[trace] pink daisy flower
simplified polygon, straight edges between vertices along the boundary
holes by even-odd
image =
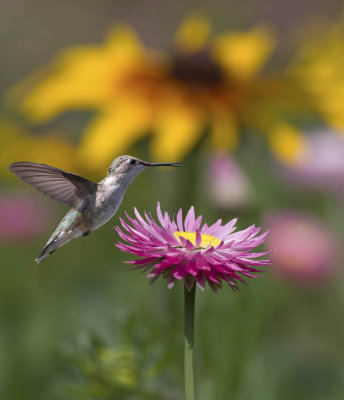
[[[52,211],[44,201],[34,195],[14,191],[0,192],[0,243],[22,242],[39,237],[42,233],[46,231],[48,225],[51,218]]]
[[[123,251],[143,258],[137,260],[127,261],[127,263],[134,265],[133,269],[151,270],[147,276],[153,282],[161,276],[167,280],[168,287],[172,288],[177,280],[183,280],[187,290],[191,290],[196,282],[203,291],[207,282],[215,292],[222,284],[222,280],[226,281],[233,289],[238,289],[237,281],[245,282],[243,277],[256,278],[261,277],[256,273],[264,272],[256,268],[271,264],[269,259],[255,259],[269,253],[271,251],[251,252],[256,246],[262,245],[268,232],[258,235],[261,229],[253,225],[243,230],[235,232],[237,219],[232,220],[223,226],[221,218],[210,227],[205,223],[201,226],[202,216],[195,217],[194,207],[190,208],[183,223],[182,208],[177,212],[176,221],[166,212],[162,213],[158,202],[157,213],[160,224],[159,226],[151,215],[145,212],[145,220],[134,207],[136,219],[132,218],[126,213],[127,221],[120,219],[123,229],[115,227],[118,234],[126,243],[119,242],[115,245]]]
[[[270,213],[265,217],[266,225],[272,229],[272,233],[269,237],[267,241],[270,246],[279,250],[273,253],[271,258],[274,266],[273,270],[279,277],[284,278],[293,283],[306,284],[323,284],[325,280],[332,277],[338,264],[340,257],[339,251],[340,247],[338,240],[334,232],[321,220],[310,214],[297,212],[291,210],[287,210],[276,213]]]

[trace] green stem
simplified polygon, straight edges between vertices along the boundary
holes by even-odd
[[[196,286],[195,284],[190,292],[184,287],[184,335],[185,341],[184,364],[185,395],[185,400],[194,400],[194,371],[193,364],[194,330],[194,322],[195,300],[195,292]]]

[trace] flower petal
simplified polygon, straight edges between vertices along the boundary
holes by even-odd
[[[195,243],[196,247],[200,247],[202,242],[202,238],[201,234],[197,228],[196,233]]]
[[[184,229],[183,224],[182,213],[182,209],[179,209],[178,213],[177,214],[177,224],[179,231],[183,231]]]
[[[138,64],[143,55],[143,50],[135,34],[129,27],[123,25],[110,33],[108,41],[104,44],[96,46],[83,46],[72,48],[61,53],[51,65],[36,72],[25,81],[13,88],[9,96],[13,98],[25,96],[22,108],[26,115],[36,122],[45,121],[66,110],[73,109],[87,109],[99,107],[113,97],[117,79],[121,78],[130,65]],[[28,89],[32,90],[26,97]]]
[[[186,101],[166,99],[166,104],[160,110],[154,123],[154,130],[152,140],[151,148],[154,159],[161,159],[161,153],[166,161],[174,161],[183,158],[190,151],[200,138],[203,132],[204,118],[199,108],[193,107]]]
[[[296,164],[301,161],[304,157],[307,150],[306,147],[307,143],[301,132],[297,129],[285,123],[279,123],[272,128],[269,132],[269,141],[270,147],[275,156],[281,161],[287,164]]]
[[[175,39],[175,43],[178,50],[184,52],[196,52],[202,49],[205,45],[211,31],[211,26],[208,20],[204,16],[198,15],[190,16],[183,21],[179,29],[176,34]]]
[[[190,251],[194,249],[195,247],[192,243],[191,241],[187,240],[186,241],[185,246],[186,250]]]
[[[130,97],[115,104],[114,103],[103,109],[101,113],[89,124],[79,149],[78,156],[81,160],[86,160],[94,168],[102,170],[111,162],[115,154],[122,154],[132,145],[146,134],[150,123],[152,110],[149,103],[137,98]]]
[[[195,231],[194,225],[195,223],[195,216],[194,207],[192,206],[189,210],[186,216],[184,224],[185,228],[186,231],[193,232]]]
[[[229,33],[219,36],[216,40],[214,48],[214,55],[227,72],[229,77],[233,76],[239,80],[246,81],[253,78],[263,66],[275,46],[275,41],[274,36],[270,29],[265,26],[258,26],[250,31],[244,32]]]
[[[179,279],[184,279],[187,274],[187,272],[183,265],[180,264],[176,266],[173,271],[173,275],[176,279],[181,280]]]
[[[199,272],[196,277],[196,282],[199,287],[202,291],[204,291],[206,283],[206,277],[204,273],[203,272]]]

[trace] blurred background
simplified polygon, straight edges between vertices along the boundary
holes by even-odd
[[[344,397],[343,307],[344,303],[342,259],[344,178],[344,21],[341,1],[211,1],[83,1],[3,0],[0,15],[1,58],[0,109],[0,398],[5,400],[134,399],[178,400],[183,398],[183,289],[181,284],[169,291],[163,279],[150,286],[144,275],[129,270],[124,261],[130,259],[113,245],[119,239],[113,229],[126,209],[132,216],[134,207],[154,213],[157,201],[171,214],[194,205],[207,223],[239,217],[238,228],[254,224],[272,229],[266,247],[277,249],[263,278],[242,286],[236,294],[226,286],[215,295],[209,288],[196,294],[196,399],[338,400]],[[144,172],[132,183],[115,218],[91,235],[69,243],[38,266],[33,261],[67,209],[22,182],[7,170],[8,163],[25,160],[49,164],[98,181],[104,177],[112,159],[121,154],[131,154],[146,160],[183,161],[183,167],[175,170],[155,169]]]

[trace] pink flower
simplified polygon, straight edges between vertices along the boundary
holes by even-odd
[[[209,163],[208,174],[208,194],[211,201],[214,205],[221,209],[226,210],[236,209],[244,207],[248,205],[252,199],[252,186],[245,173],[235,159],[228,154],[223,152],[213,153]]]
[[[343,132],[317,129],[311,132],[306,138],[306,147],[307,151],[304,152],[298,163],[290,166],[280,166],[281,173],[289,180],[297,184],[317,189],[323,191],[327,191],[337,195],[344,196],[344,143]]]
[[[45,203],[34,195],[23,194],[12,192],[14,193],[2,193],[0,196],[0,242],[16,242],[34,238],[36,236],[38,236],[45,231],[50,219],[48,207]]]
[[[120,220],[125,232],[119,227],[114,227],[119,235],[126,243],[119,242],[115,245],[123,251],[139,256],[144,258],[126,262],[135,265],[134,269],[151,270],[147,276],[153,282],[161,276],[167,280],[168,287],[172,288],[177,280],[183,280],[186,288],[191,290],[195,282],[203,291],[207,282],[214,291],[221,287],[223,279],[234,289],[237,289],[237,281],[245,282],[242,276],[253,278],[260,277],[256,274],[262,271],[255,268],[269,265],[271,261],[263,259],[257,260],[255,258],[265,255],[270,251],[250,253],[254,248],[264,242],[267,232],[259,235],[261,229],[253,225],[241,231],[235,232],[235,218],[223,226],[221,218],[210,227],[206,223],[201,227],[202,216],[195,217],[194,207],[190,208],[183,224],[182,209],[177,213],[176,222],[166,213],[162,214],[159,202],[156,210],[161,227],[156,223],[152,216],[145,213],[145,220],[134,207],[134,211],[137,219],[133,219],[126,213],[128,223],[122,219]]]
[[[319,220],[313,216],[289,211],[276,214],[272,214],[266,217],[266,224],[271,230],[271,234],[268,239],[268,245],[278,250],[271,255],[273,266],[273,270],[280,276],[295,282],[305,283],[320,282],[331,275],[335,266],[338,255],[338,251],[337,241],[333,232]]]

